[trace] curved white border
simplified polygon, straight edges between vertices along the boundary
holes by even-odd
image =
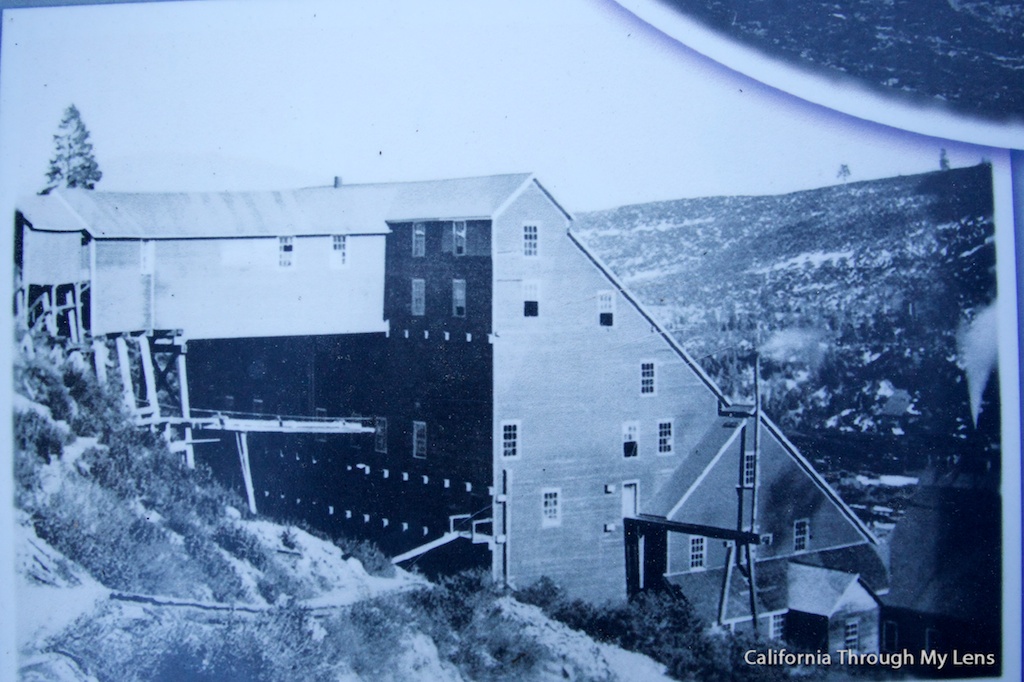
[[[912,132],[940,138],[999,148],[1024,149],[1024,123],[998,123],[942,110],[936,107],[914,106],[894,98],[889,98],[870,88],[838,75],[830,77],[795,67],[723,36],[657,0],[616,0],[622,7],[653,27],[689,48],[741,74],[801,99],[859,118]]]

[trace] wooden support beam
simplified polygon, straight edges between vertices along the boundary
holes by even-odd
[[[143,376],[148,406],[148,410],[152,412],[153,417],[159,418],[160,414],[156,385],[156,381],[150,344],[148,335],[140,335],[137,339],[143,372]]]
[[[108,349],[105,343],[102,339],[94,339],[92,343],[94,363],[96,372],[97,379],[101,386],[106,386],[108,381],[107,368]]]
[[[247,442],[247,432],[236,433],[236,443],[238,450],[249,509],[252,514],[256,514],[257,510]]]
[[[191,412],[186,365],[185,341],[182,340],[181,352],[177,354],[177,362],[181,411],[183,419],[191,419]],[[185,441],[185,450],[186,464],[189,469],[194,469],[195,465],[194,450],[192,440],[192,426],[189,424],[184,427]]]
[[[725,540],[731,540],[740,544],[760,544],[760,536],[756,534],[729,528],[725,528],[673,521],[668,520],[662,517],[646,514],[638,514],[635,520],[661,527],[669,531]]]
[[[729,543],[727,548],[726,569],[724,575],[722,588],[719,605],[719,613],[718,624],[724,625],[727,612],[728,598],[728,594],[733,574],[734,566],[734,556],[736,552],[736,547],[735,543]]]
[[[123,335],[119,335],[114,339],[118,357],[118,362],[124,396],[124,400],[128,408],[134,413],[137,407],[137,403],[131,374],[130,359],[127,348],[127,344]]]

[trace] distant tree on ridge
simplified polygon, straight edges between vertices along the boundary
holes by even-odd
[[[47,185],[39,194],[47,194],[57,187],[94,189],[96,183],[100,181],[102,175],[93,153],[93,146],[89,140],[90,134],[84,123],[76,106],[72,103],[66,110],[58,128],[58,133],[53,136],[55,150],[47,174]]]

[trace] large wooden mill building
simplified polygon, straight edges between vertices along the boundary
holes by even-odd
[[[533,176],[523,174],[422,182],[336,186],[280,192],[197,194],[121,194],[69,190],[26,199],[17,207],[18,255],[22,276],[20,308],[28,323],[47,326],[94,350],[104,376],[121,384],[142,421],[165,424],[187,458],[202,459],[245,492],[253,511],[304,520],[329,532],[371,537],[400,562],[490,566],[496,579],[521,588],[546,575],[577,596],[596,601],[625,598],[629,592],[675,584],[711,619],[730,627],[754,621],[768,634],[785,635],[813,648],[877,650],[878,602],[887,582],[874,537],[770,421],[751,407],[731,405],[715,384],[572,232],[572,217]]]

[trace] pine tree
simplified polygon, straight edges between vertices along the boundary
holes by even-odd
[[[55,149],[47,176],[47,186],[40,194],[46,194],[58,187],[94,189],[96,183],[103,177],[93,154],[93,147],[89,140],[90,133],[83,122],[77,108],[72,104],[66,110],[59,126],[58,133],[53,136]]]

